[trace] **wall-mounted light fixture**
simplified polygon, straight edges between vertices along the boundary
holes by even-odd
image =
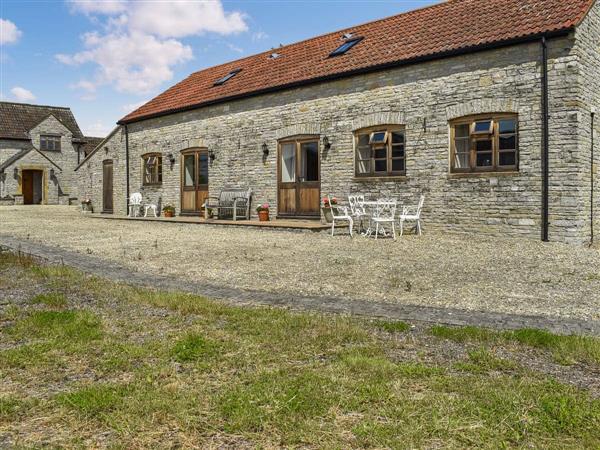
[[[170,164],[170,169],[172,170],[175,163],[175,158],[173,154],[172,153],[168,153],[166,156]]]
[[[19,170],[16,166],[13,171],[13,175],[16,180],[19,176]]]
[[[265,143],[263,143],[261,147],[262,149],[263,156],[266,158],[269,154],[269,150],[267,144]]]
[[[209,158],[211,162],[212,163],[216,158],[216,156],[213,150],[209,150]]]
[[[55,178],[55,170],[52,168],[51,168],[49,173],[51,181],[52,180],[56,179]]]
[[[332,144],[327,136],[324,136],[323,139],[323,145],[325,150],[328,151],[330,150]]]

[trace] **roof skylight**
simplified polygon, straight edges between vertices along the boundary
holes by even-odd
[[[329,57],[339,56],[344,54],[363,39],[362,37],[356,37],[345,42],[332,52],[330,53]]]
[[[228,73],[228,74],[214,82],[214,86],[217,86],[222,85],[241,71],[243,69],[237,69]]]

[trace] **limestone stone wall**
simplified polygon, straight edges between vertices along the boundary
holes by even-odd
[[[600,164],[600,3],[596,2],[581,25],[576,29],[576,40],[575,51],[577,55],[578,67],[578,95],[573,104],[576,112],[572,115],[577,127],[578,152],[581,156],[581,168],[578,178],[580,183],[582,216],[581,232],[586,240],[591,237],[590,215],[592,170],[594,181],[594,229],[597,242],[600,235],[600,190],[597,185],[600,181],[598,174],[598,168]],[[592,168],[591,157],[591,144],[592,140],[591,113],[594,107],[596,108],[594,133],[595,140],[594,163]]]
[[[103,162],[106,160],[113,160],[113,203],[114,213],[122,215],[126,213],[126,200],[125,196],[126,188],[125,165],[125,139],[122,127],[117,127],[106,139],[98,150],[87,159],[82,162],[81,166],[77,170],[76,175],[78,179],[78,188],[81,199],[90,199],[95,212],[101,212],[103,208]]]
[[[194,147],[206,147],[217,155],[210,168],[210,193],[215,196],[225,186],[248,186],[253,187],[255,203],[267,201],[277,208],[277,141],[286,137],[309,134],[328,138],[332,145],[327,152],[321,144],[321,195],[331,194],[344,198],[349,192],[360,192],[372,197],[392,196],[407,204],[415,204],[422,193],[426,196],[424,213],[425,227],[456,232],[520,235],[535,239],[540,237],[541,194],[541,45],[536,42],[439,60],[241,100],[129,124],[131,192],[141,191],[147,200],[174,204],[179,212],[180,196],[180,151]],[[584,241],[585,220],[582,166],[588,152],[580,144],[580,97],[581,75],[585,70],[575,44],[575,34],[549,40],[550,130],[550,201],[551,239],[579,243]],[[449,120],[471,114],[513,112],[519,116],[519,172],[470,175],[449,174]],[[406,132],[406,177],[355,179],[354,174],[353,130],[380,124],[404,124]],[[143,188],[141,181],[141,155],[148,152],[163,153],[163,183],[160,187]],[[91,164],[94,174],[101,170],[101,159],[99,155]],[[124,139],[121,139],[120,165],[124,168]],[[262,143],[269,147],[269,156],[263,160]],[[166,159],[170,153],[176,157],[172,167]],[[96,184],[95,191],[101,192],[101,184]]]
[[[61,203],[68,204],[68,196],[64,195],[61,189],[61,181],[63,173],[57,167],[52,164],[37,151],[32,150],[6,169],[4,175],[0,177],[0,191],[3,197],[9,196],[15,199],[17,204],[22,204],[22,170],[39,170],[43,172],[42,182],[43,198],[42,204],[53,205]],[[17,175],[15,176],[14,168],[18,169]]]

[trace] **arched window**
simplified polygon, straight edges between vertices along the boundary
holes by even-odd
[[[405,134],[404,126],[383,125],[359,130],[355,132],[355,173],[357,177],[374,176],[394,176],[405,175],[406,171]]]
[[[159,153],[149,153],[142,156],[142,165],[143,181],[143,185],[158,185],[162,183],[162,155]]]
[[[511,171],[518,170],[518,117],[514,114],[491,114],[489,115],[481,115],[462,118],[450,122],[450,169],[452,173],[501,171]]]

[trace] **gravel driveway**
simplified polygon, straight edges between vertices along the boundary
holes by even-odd
[[[137,270],[210,283],[290,294],[323,295],[401,303],[511,313],[600,320],[600,251],[565,244],[474,236],[426,234],[421,237],[405,236],[396,241],[367,239],[360,237],[337,236],[333,238],[324,233],[293,232],[221,226],[99,220],[80,215],[75,207],[43,206],[0,207],[0,236],[6,234],[113,260]]]

